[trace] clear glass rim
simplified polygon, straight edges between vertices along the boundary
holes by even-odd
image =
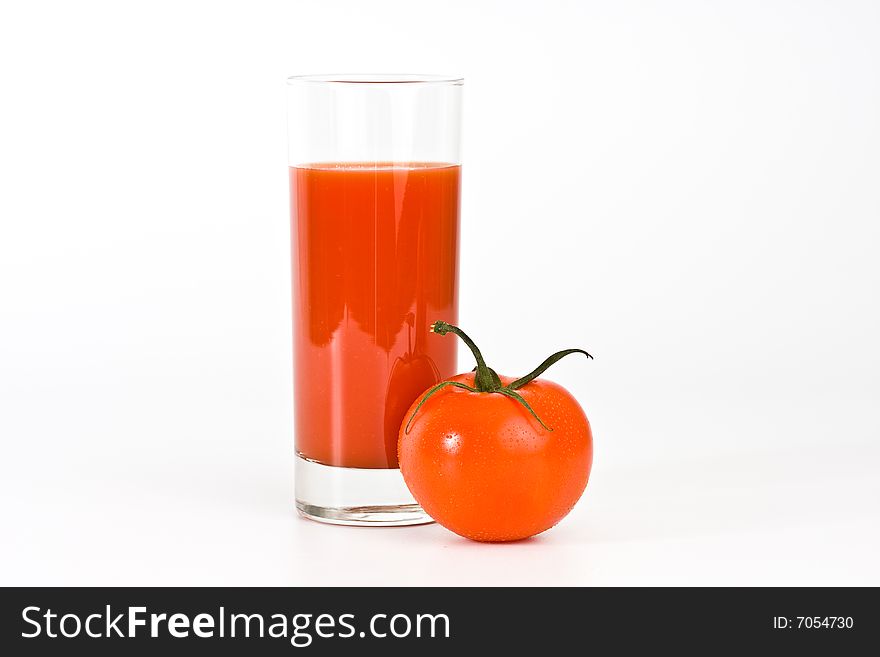
[[[309,83],[330,84],[392,85],[407,84],[435,84],[462,85],[464,81],[462,77],[458,76],[427,74],[312,74],[308,75],[295,75],[287,78],[287,84]]]

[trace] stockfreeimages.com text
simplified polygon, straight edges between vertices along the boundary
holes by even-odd
[[[27,629],[20,634],[24,637],[72,638],[82,636],[93,638],[117,637],[122,638],[157,637],[187,638],[191,636],[205,639],[230,637],[261,638],[287,638],[294,647],[308,647],[315,638],[391,637],[450,638],[450,618],[445,614],[373,614],[362,630],[357,630],[355,614],[319,614],[301,613],[290,615],[279,613],[268,615],[261,614],[230,613],[222,606],[214,613],[199,613],[192,616],[182,613],[150,613],[145,606],[130,606],[117,614],[108,604],[103,611],[83,616],[72,613],[62,613],[34,606],[24,607],[22,617]]]

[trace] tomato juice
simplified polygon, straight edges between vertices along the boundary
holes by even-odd
[[[292,279],[295,375],[295,427],[297,452],[305,458],[329,465],[357,468],[396,468],[398,431],[405,412],[422,391],[456,373],[456,342],[428,332],[432,321],[457,322],[460,166],[440,163],[321,163],[290,168],[293,275]]]

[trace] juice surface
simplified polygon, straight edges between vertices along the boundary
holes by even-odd
[[[292,225],[296,449],[302,456],[329,465],[363,468],[397,468],[397,436],[402,418],[415,398],[434,383],[455,374],[457,342],[427,331],[433,320],[457,321],[458,294],[457,287],[460,167],[439,163],[388,164],[376,163],[329,163],[290,168]]]

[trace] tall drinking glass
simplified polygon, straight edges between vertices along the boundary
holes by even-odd
[[[457,322],[460,164],[461,79],[422,75],[330,76],[290,77],[288,118],[291,210],[296,473],[296,507],[302,515],[319,521],[355,525],[399,525],[431,522],[409,493],[397,466],[397,441],[400,424],[413,401],[429,387],[456,372],[456,342],[429,332],[430,324],[439,319]]]

